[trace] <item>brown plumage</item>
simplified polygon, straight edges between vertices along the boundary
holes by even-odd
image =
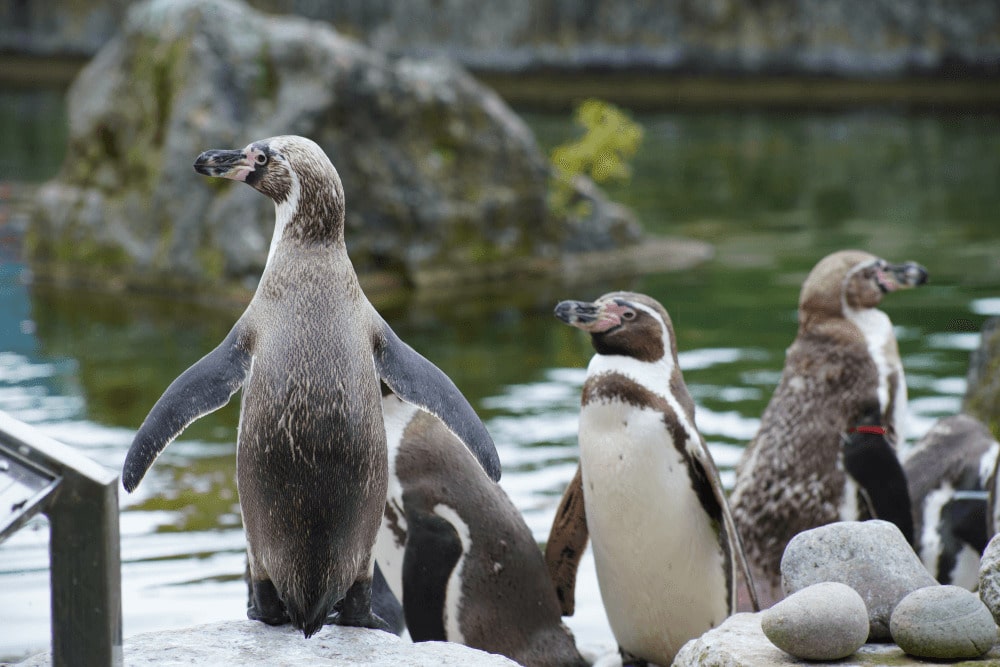
[[[923,283],[926,279],[925,269],[913,263],[894,266],[864,251],[840,251],[823,258],[808,275],[800,293],[798,334],[787,352],[781,379],[763,415],[757,435],[748,446],[737,469],[737,481],[730,501],[762,600],[772,602],[781,598],[780,560],[787,542],[797,533],[844,518],[858,518],[851,508],[855,493],[844,494],[848,479],[843,469],[840,435],[859,422],[867,407],[877,403],[889,441],[895,445],[906,400],[906,388],[896,342],[888,317],[876,308],[886,292]]]

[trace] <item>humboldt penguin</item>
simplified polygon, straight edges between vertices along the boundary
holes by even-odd
[[[290,622],[308,638],[326,622],[356,626],[386,628],[384,621],[371,613],[372,552],[385,504],[387,484],[387,451],[381,407],[380,379],[401,396],[438,416],[472,452],[491,478],[500,478],[499,462],[492,439],[468,402],[444,373],[398,338],[365,297],[347,253],[344,238],[345,201],[341,179],[324,151],[310,139],[283,135],[251,143],[241,150],[206,150],[193,165],[199,174],[245,182],[274,201],[276,222],[267,261],[253,299],[223,342],[179,376],[159,399],[136,434],[123,466],[124,489],[133,491],[160,452],[194,420],[223,406],[238,389],[243,389],[237,444],[237,483],[247,539],[251,594],[248,616],[272,625]]]
[[[394,593],[401,599],[407,627],[413,641],[450,641],[506,656],[527,667],[569,667],[586,665],[578,652],[572,634],[562,622],[560,608],[543,556],[520,512],[497,483],[489,478],[466,448],[437,418],[389,393],[382,398],[389,452],[389,490],[383,519],[375,549],[376,559]]]
[[[978,572],[982,553],[992,534],[990,491],[994,486],[1000,445],[981,421],[964,413],[939,419],[903,460],[913,504],[913,520],[916,535],[915,550],[930,573],[942,584],[953,584],[973,590],[978,584]]]
[[[695,406],[682,377],[672,321],[662,305],[647,295],[613,291],[594,302],[564,301],[555,306],[556,318],[589,333],[596,353],[590,361],[582,393],[579,423],[580,466],[557,511],[546,548],[546,558],[566,614],[571,612],[577,564],[589,536],[603,603],[623,661],[646,661],[669,666],[684,643],[719,625],[736,609],[738,570],[753,588],[716,466],[695,424]]]
[[[858,485],[845,471],[841,438],[874,404],[886,439],[894,448],[902,439],[907,400],[904,375],[890,318],[877,307],[886,293],[923,284],[927,279],[927,270],[915,263],[892,264],[865,251],[845,250],[826,256],[811,270],[802,287],[798,307],[798,334],[787,352],[781,379],[761,418],[759,429],[738,463],[736,482],[730,500],[760,595],[766,605],[782,598],[780,560],[788,541],[799,532],[839,520],[866,518],[858,512],[864,509],[858,501]]]

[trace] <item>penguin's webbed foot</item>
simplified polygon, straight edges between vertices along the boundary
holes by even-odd
[[[249,590],[247,610],[247,617],[251,620],[257,620],[273,626],[282,625],[290,622],[290,618],[271,580],[249,581]]]
[[[386,621],[373,612],[369,612],[366,616],[346,616],[341,612],[336,612],[327,617],[326,624],[334,624],[343,626],[368,628],[393,633],[392,629]]]
[[[368,579],[355,581],[342,599],[334,607],[335,611],[327,619],[325,623],[351,627],[360,627],[392,632],[390,625],[371,610],[372,588],[372,581]]]

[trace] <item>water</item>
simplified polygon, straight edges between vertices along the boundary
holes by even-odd
[[[959,411],[968,359],[985,317],[1000,313],[1000,237],[994,217],[1000,206],[1000,131],[993,115],[909,115],[884,111],[836,113],[695,112],[639,116],[647,132],[631,184],[609,188],[614,196],[634,207],[650,231],[699,237],[716,245],[715,258],[694,270],[561,288],[511,285],[506,294],[480,299],[419,296],[382,313],[402,337],[445,370],[477,408],[496,440],[504,468],[503,484],[540,542],[544,541],[559,497],[576,466],[575,434],[579,395],[591,349],[585,335],[554,320],[551,307],[562,298],[591,299],[611,289],[638,289],[659,298],[673,315],[685,377],[698,407],[697,419],[729,486],[742,446],[752,437],[795,333],[795,309],[800,282],[817,260],[835,249],[858,246],[895,261],[914,259],[928,267],[932,282],[920,290],[890,295],[883,306],[894,322],[909,386],[912,435],[921,435],[936,418]],[[0,238],[0,408],[118,470],[136,427],[168,383],[224,337],[238,313],[144,296],[61,292],[30,284],[14,238]],[[234,480],[234,447],[238,401],[195,423],[157,462],[135,494],[121,496],[122,576],[125,635],[245,616],[244,543]],[[0,656],[18,656],[47,647],[48,640],[47,527],[39,519],[0,547]],[[45,131],[33,119],[59,127],[58,97],[25,97],[15,92],[0,93],[0,132],[6,159],[0,162],[0,180],[36,181],[55,173],[63,149],[58,131]],[[597,649],[612,643],[588,556],[577,596],[577,615],[567,620],[583,646]],[[529,115],[543,145],[551,146],[575,131],[563,116]]]

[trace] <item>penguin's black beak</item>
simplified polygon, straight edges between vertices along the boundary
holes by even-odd
[[[203,152],[199,155],[194,164],[194,169],[200,174],[208,176],[225,178],[238,181],[246,181],[247,175],[253,172],[255,168],[253,163],[247,156],[244,150],[220,150],[214,149]]]
[[[555,308],[554,315],[563,322],[590,333],[598,333],[606,331],[621,324],[620,309],[615,302],[605,302],[593,303],[577,301],[561,301]]]
[[[879,285],[883,292],[888,292],[915,287],[925,284],[928,278],[928,271],[922,266],[912,261],[894,265],[887,265],[879,271],[878,276]]]

